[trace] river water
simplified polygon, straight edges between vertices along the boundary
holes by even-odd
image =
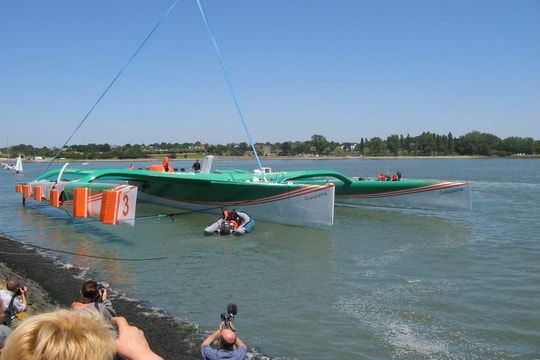
[[[204,329],[214,328],[228,303],[235,302],[240,310],[235,323],[244,342],[265,354],[285,359],[532,359],[540,356],[540,159],[445,159],[441,160],[359,160],[267,161],[274,170],[301,169],[330,169],[356,176],[373,177],[380,172],[402,171],[404,178],[466,180],[472,183],[472,211],[422,211],[369,208],[337,208],[333,227],[314,229],[258,222],[253,233],[243,237],[204,237],[201,231],[216,215],[191,214],[169,219],[150,218],[138,220],[134,226],[106,226],[90,221],[73,221],[64,211],[33,203],[24,208],[20,205],[20,195],[14,192],[16,181],[30,181],[44,170],[46,164],[25,164],[25,174],[19,175],[0,170],[0,234],[33,244],[85,254],[123,258],[167,257],[163,260],[132,262],[53,254],[63,262],[94,272],[122,295],[147,301],[174,316],[194,322]],[[253,169],[254,161],[215,161],[213,167],[219,169],[241,168]],[[167,213],[171,210],[142,203],[137,214]],[[89,168],[127,167],[127,163],[92,163]],[[192,162],[176,160],[172,166],[189,168]],[[147,163],[134,163],[140,168]]]

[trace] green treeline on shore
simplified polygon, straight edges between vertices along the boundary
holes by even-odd
[[[379,137],[361,138],[356,142],[336,142],[327,140],[323,135],[314,134],[309,141],[290,141],[278,143],[256,143],[256,149],[260,156],[326,156],[330,157],[363,156],[450,156],[454,155],[471,156],[496,156],[531,155],[540,154],[540,141],[529,137],[510,137],[502,139],[492,134],[475,131],[456,138],[450,133],[446,135],[425,132],[417,136],[390,135],[385,140]],[[194,143],[156,143],[148,145],[130,144],[116,146],[105,144],[72,145],[64,148],[60,157],[74,160],[125,159],[148,158],[168,154],[174,158],[197,156],[208,154],[219,156],[252,156],[252,148],[245,142],[213,145],[196,142]],[[39,157],[50,158],[57,152],[59,148],[37,147],[21,144],[0,149],[0,156],[4,157],[21,155],[27,158]]]

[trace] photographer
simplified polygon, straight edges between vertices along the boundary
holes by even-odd
[[[17,326],[18,314],[22,313],[26,310],[28,301],[27,300],[27,287],[22,284],[16,279],[6,279],[6,289],[0,289],[0,302],[2,305],[2,309],[4,316],[3,324],[10,326]]]
[[[230,328],[225,328],[225,322],[222,321],[218,329],[204,340],[201,346],[201,351],[203,359],[208,360],[218,360],[222,359],[241,360],[245,359],[247,350],[246,346],[240,338],[236,336],[236,332],[232,323],[230,323]],[[212,344],[219,340],[219,348],[216,350],[210,347]]]
[[[99,313],[104,318],[108,320],[116,316],[116,312],[113,307],[111,301],[107,297],[107,290],[103,285],[91,280],[84,283],[80,292],[81,296],[81,301],[72,302],[71,309],[73,310],[90,311]]]

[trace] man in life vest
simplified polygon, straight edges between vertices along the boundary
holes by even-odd
[[[165,155],[165,156],[162,161],[162,165],[164,169],[165,172],[169,172],[169,166],[170,160],[168,155]]]
[[[230,213],[227,209],[222,209],[222,217],[223,221],[229,222],[230,230],[233,232],[237,230],[238,228],[242,223],[242,219],[238,214],[234,208]]]
[[[380,173],[378,176],[378,180],[381,181],[386,181],[386,175],[384,173]]]
[[[130,162],[129,168],[130,170],[134,170],[135,168],[133,164],[131,163]]]
[[[242,223],[242,219],[238,214],[236,211],[236,209],[232,209],[228,216],[230,225],[232,231],[236,231],[238,228]]]
[[[397,174],[393,174],[391,178],[392,181],[398,181],[398,175]]]

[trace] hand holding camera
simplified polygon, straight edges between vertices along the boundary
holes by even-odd
[[[102,284],[98,283],[96,288],[99,294],[99,297],[101,301],[106,300],[107,298],[107,291],[106,287]]]
[[[26,294],[28,290],[26,286],[21,286],[20,288],[19,286],[17,290],[18,294],[22,295]]]
[[[227,310],[226,313],[221,313],[220,317],[221,317],[223,328],[230,328],[230,329],[234,330],[234,326],[232,325],[232,321],[233,321],[237,313],[237,305],[233,303],[231,303],[227,306]]]

